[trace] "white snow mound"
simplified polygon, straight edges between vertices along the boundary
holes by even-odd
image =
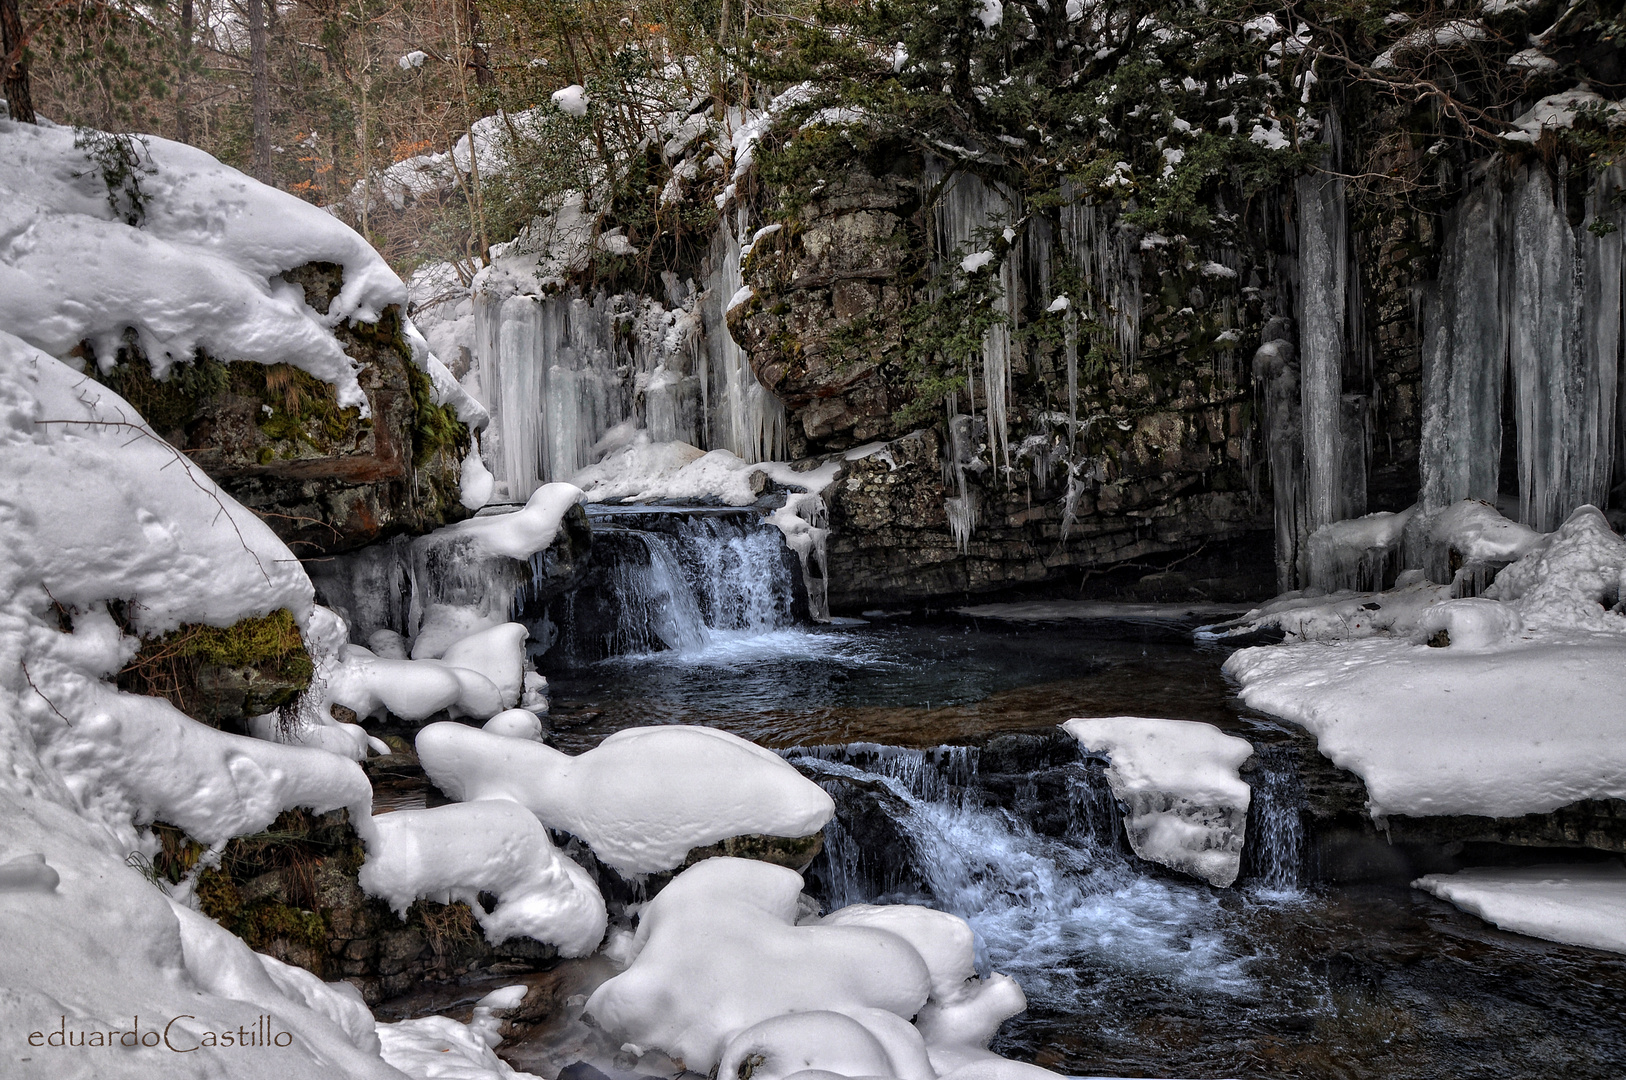
[[[1430,874],[1411,883],[1504,930],[1568,944],[1626,953],[1626,868],[1617,863],[1594,865],[1471,868],[1452,874]]]
[[[544,825],[581,837],[600,860],[625,875],[669,870],[681,864],[688,851],[738,835],[807,836],[820,830],[835,812],[831,797],[778,756],[732,734],[696,725],[624,729],[609,736],[597,747],[574,758],[539,742],[511,738],[448,721],[425,726],[415,740],[419,758],[432,781],[450,797],[461,800],[510,799],[530,809]]]

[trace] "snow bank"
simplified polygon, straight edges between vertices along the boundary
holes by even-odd
[[[366,407],[354,368],[330,330],[344,320],[375,322],[388,304],[405,304],[406,288],[361,236],[315,206],[251,179],[195,148],[153,136],[139,136],[142,213],[135,227],[114,211],[100,170],[84,149],[76,148],[74,129],[0,122],[0,232],[11,238],[0,258],[0,325],[52,355],[63,356],[88,339],[103,362],[110,363],[126,328],[133,329],[160,378],[173,362],[187,362],[200,347],[218,359],[292,364],[336,386],[341,404]],[[306,306],[301,288],[281,280],[279,274],[317,260],[344,267],[344,287],[325,315]]]
[[[1372,816],[1463,814],[1507,816],[1547,812],[1584,798],[1626,797],[1626,636],[1554,635],[1545,639],[1505,643],[1495,651],[1466,651],[1379,638],[1326,645],[1296,645],[1254,648],[1233,653],[1224,670],[1242,683],[1241,697],[1248,706],[1297,722],[1316,735],[1322,754],[1365,780]]]
[[[382,717],[386,712],[415,723],[446,709],[453,715],[486,719],[508,708],[503,691],[481,672],[435,660],[383,659],[362,646],[345,645],[340,661],[325,670],[327,700],[353,710],[360,717]]]
[[[1568,944],[1626,953],[1626,868],[1617,863],[1505,868],[1470,868],[1454,874],[1429,874],[1411,884],[1505,930]]]
[[[676,726],[626,729],[612,734],[594,749],[573,758],[541,743],[511,738],[445,721],[424,727],[415,740],[419,758],[431,780],[447,795],[459,800],[510,799],[529,808],[545,826],[571,833],[588,843],[599,860],[625,874],[655,873],[679,866],[689,851],[737,835],[806,836],[819,831],[835,812],[831,798],[777,755],[730,734],[706,727]]]
[[[584,498],[582,490],[570,483],[549,483],[537,489],[522,508],[513,512],[472,518],[437,530],[430,535],[438,540],[467,538],[472,540],[482,554],[501,555],[521,561],[546,548],[553,542],[569,509]]]
[[[562,956],[582,956],[595,950],[603,937],[607,920],[604,903],[596,885],[581,867],[560,854],[537,819],[524,808],[508,800],[494,799],[418,810],[399,810],[374,818],[376,836],[367,843],[368,853],[358,880],[368,894],[384,898],[401,917],[414,900],[424,898],[444,903],[466,901],[492,944],[521,936],[558,946]],[[498,897],[497,907],[487,913],[477,899],[482,891]]]
[[[1088,752],[1107,755],[1111,763],[1105,774],[1115,798],[1125,807],[1124,826],[1131,846],[1138,856],[1190,874],[1221,888],[1233,883],[1239,871],[1251,791],[1237,771],[1253,752],[1251,744],[1205,723],[1163,719],[1114,717],[1070,720],[1060,726]]]
[[[841,465],[835,462],[801,473],[781,461],[749,464],[727,450],[702,451],[686,442],[653,442],[647,432],[639,431],[632,441],[571,478],[590,503],[622,500],[631,502],[716,500],[730,506],[745,506],[757,501],[763,486],[758,474],[796,492],[818,494],[832,483]]]
[[[0,560],[0,909],[7,945],[0,952],[0,1024],[21,1035],[61,1027],[83,1039],[134,1030],[146,1045],[93,1059],[100,1077],[282,1077],[313,1074],[400,1079],[378,1056],[371,1016],[353,993],[253,952],[215,923],[176,905],[127,860],[155,855],[159,843],[141,826],[161,818],[209,844],[263,828],[288,807],[349,808],[365,835],[371,790],[356,763],[319,749],[284,746],[224,733],[187,718],[163,700],[121,693],[103,679],[123,666],[137,647],[107,612],[105,601],[120,598],[142,632],[160,632],[186,620],[221,626],[286,606],[311,634],[321,631],[309,583],[290,553],[267,528],[150,433],[127,402],[8,334],[0,333]],[[54,1078],[87,1066],[66,1047],[12,1062],[13,1074]],[[246,1054],[209,1032],[259,1031],[262,1020],[289,1039]],[[187,1053],[159,1046],[169,1017],[171,1043]]]

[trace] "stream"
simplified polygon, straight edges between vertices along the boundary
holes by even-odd
[[[1013,975],[1027,992],[1028,1010],[1006,1022],[992,1045],[1000,1053],[1075,1077],[1599,1078],[1626,1077],[1626,957],[1508,934],[1402,883],[1313,881],[1294,743],[1304,734],[1243,707],[1220,670],[1227,650],[1191,642],[1195,615],[1096,605],[1091,617],[1018,622],[974,608],[933,614],[878,613],[819,626],[799,615],[794,565],[774,532],[747,512],[661,510],[622,514],[595,512],[595,577],[569,597],[540,605],[518,595],[514,611],[549,648],[536,656],[551,685],[550,744],[577,754],[627,726],[686,723],[713,725],[774,749],[833,795],[838,809],[805,879],[826,911],[854,902],[915,902],[959,914],[977,931],[979,968]],[[1242,875],[1235,888],[1215,889],[1134,857],[1102,773],[1056,726],[1072,716],[1152,716],[1210,722],[1255,743],[1256,760],[1243,770],[1254,790]],[[580,1016],[585,995],[614,971],[599,957],[526,978],[549,980],[558,1005],[550,1019],[501,1048],[516,1067],[550,1075],[579,1058],[628,1074],[675,1076],[681,1067],[622,1055]],[[379,1010],[381,1018],[465,1009],[496,981],[478,980],[462,987],[428,988]]]

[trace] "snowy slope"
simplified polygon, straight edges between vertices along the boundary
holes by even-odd
[[[132,851],[151,856],[156,842],[137,827],[156,818],[180,825],[207,842],[263,828],[285,807],[350,808],[364,820],[371,788],[355,763],[321,750],[278,745],[219,732],[189,719],[161,700],[124,695],[102,680],[134,652],[105,610],[105,600],[125,599],[143,630],[160,631],[186,619],[221,625],[284,606],[306,623],[312,614],[310,585],[289,552],[266,527],[150,434],[126,402],[8,334],[0,333],[0,705],[0,864],[0,1023],[21,1036],[50,1027],[84,1031],[147,1030],[184,1014],[172,1036],[254,1026],[261,1014],[292,1035],[289,1045],[253,1055],[205,1046],[184,1056],[165,1052],[166,1075],[282,1078],[312,1072],[377,1077],[398,1075],[380,1060],[370,1018],[352,996],[256,954],[210,921],[176,911],[170,900],[125,861]],[[156,1049],[98,1058],[96,1076],[154,1076]],[[22,1076],[59,1077],[86,1066],[65,1049],[15,1065]],[[50,606],[53,598],[74,614],[72,630],[64,630]]]

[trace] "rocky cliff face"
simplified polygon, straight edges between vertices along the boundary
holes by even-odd
[[[302,558],[347,551],[399,533],[420,533],[468,516],[459,499],[460,466],[471,436],[449,408],[435,405],[429,378],[415,365],[402,332],[399,310],[391,306],[376,324],[342,323],[333,330],[348,354],[360,363],[359,381],[370,405],[370,418],[336,403],[333,387],[287,364],[221,363],[203,354],[162,381],[155,380],[133,344],[120,351],[118,364],[102,378],[132,403],[156,430],[243,504],[255,512]],[[324,313],[341,288],[342,268],[315,262],[282,275],[303,288],[309,306]]]
[[[1150,593],[1171,599],[1268,593],[1270,502],[1259,461],[1251,385],[1227,346],[1259,331],[1274,299],[1219,262],[1197,267],[1190,252],[1170,252],[1127,231],[1112,240],[1134,260],[1140,285],[1134,363],[1105,363],[1089,350],[1091,330],[1046,305],[1065,292],[1065,265],[1078,254],[1063,242],[1064,223],[1034,215],[1000,238],[996,216],[989,245],[1009,267],[1003,291],[1005,367],[997,371],[978,355],[952,406],[920,416],[920,374],[909,366],[910,336],[923,330],[909,312],[928,295],[931,265],[963,254],[943,247],[943,200],[923,197],[920,171],[873,174],[856,165],[795,211],[780,230],[759,238],[743,261],[743,276],[755,294],[730,312],[729,327],[758,377],[786,406],[789,449],[795,457],[864,448],[825,497],[830,509],[829,583],[832,609],[963,595],[1080,577],[1091,569],[1141,562],[1136,577],[1158,573],[1171,556],[1212,546],[1230,566],[1160,583]]]

